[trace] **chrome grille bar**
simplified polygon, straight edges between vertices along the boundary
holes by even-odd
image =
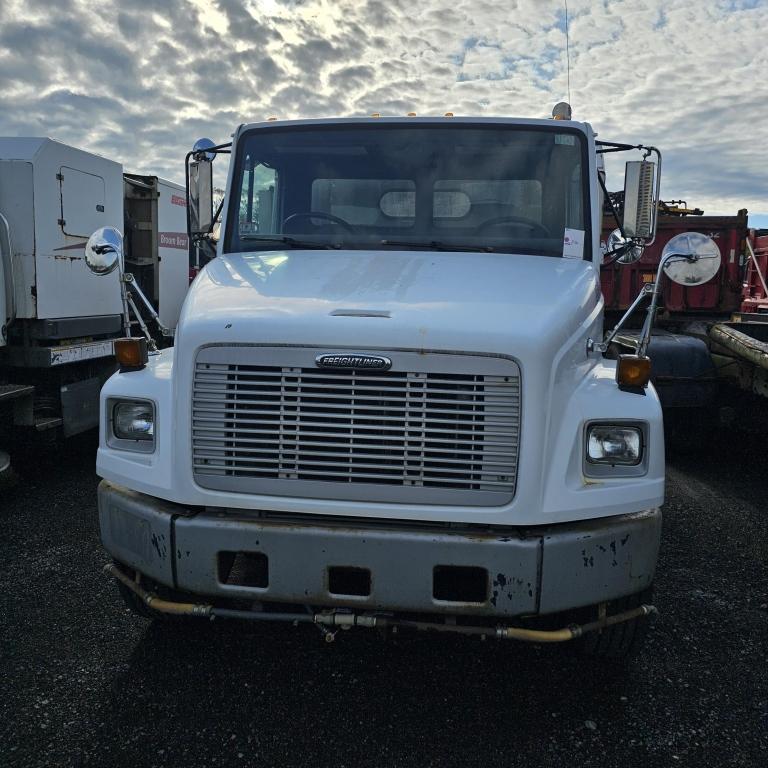
[[[479,356],[393,354],[393,370],[320,370],[311,366],[316,351],[247,347],[202,349],[195,364],[192,413],[192,466],[196,482],[204,487],[240,492],[377,501],[489,505],[506,503],[513,497],[516,483],[520,424],[520,379],[518,366],[509,360]],[[260,365],[263,360],[275,361],[275,365]]]

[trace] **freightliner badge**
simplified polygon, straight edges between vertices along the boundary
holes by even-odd
[[[380,370],[384,371],[391,368],[392,362],[389,358],[383,356],[365,355],[341,353],[337,354],[329,354],[321,355],[316,357],[316,364],[319,368],[330,369]]]

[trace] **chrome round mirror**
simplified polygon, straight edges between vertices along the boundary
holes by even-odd
[[[616,259],[616,263],[625,265],[633,263],[639,260],[643,253],[643,246],[634,244],[628,247],[625,253]],[[612,231],[609,236],[606,243],[607,253],[614,251],[630,242],[629,238],[624,238],[621,233],[621,230],[617,228]]]
[[[94,274],[105,275],[115,270],[122,258],[123,239],[121,234],[115,227],[101,227],[93,233],[88,240],[85,247],[85,263]]]
[[[206,151],[217,145],[209,138],[201,138],[196,141],[193,147],[193,152],[195,159],[199,160],[203,159],[211,162],[215,157],[215,153]]]
[[[721,255],[718,246],[709,236],[696,232],[686,232],[671,238],[663,249],[661,257],[664,272],[670,280],[680,285],[691,287],[698,286],[712,279],[717,273],[721,265]]]

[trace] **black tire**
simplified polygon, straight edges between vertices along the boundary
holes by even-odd
[[[576,641],[579,651],[584,655],[595,659],[618,660],[627,659],[640,649],[647,634],[649,623],[649,617],[643,616],[636,619],[611,626],[599,632],[591,632]],[[612,615],[638,607],[643,604],[651,604],[653,597],[653,585],[642,592],[612,601],[607,606],[607,615]],[[580,621],[594,621],[597,617],[597,607],[593,607],[580,614]],[[584,618],[586,613],[588,618]]]

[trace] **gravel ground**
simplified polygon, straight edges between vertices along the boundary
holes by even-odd
[[[766,460],[762,450],[725,435],[697,454],[671,455],[668,464],[668,498],[656,596],[661,613],[642,652],[629,665],[599,666],[570,655],[567,650],[427,635],[392,644],[364,631],[346,633],[327,646],[313,627],[245,626],[223,622],[160,626],[129,615],[100,569],[107,559],[98,542],[93,445],[89,439],[63,447],[59,456],[27,471],[22,485],[0,496],[0,765],[17,766],[340,766],[683,766],[768,766],[768,533]]]

